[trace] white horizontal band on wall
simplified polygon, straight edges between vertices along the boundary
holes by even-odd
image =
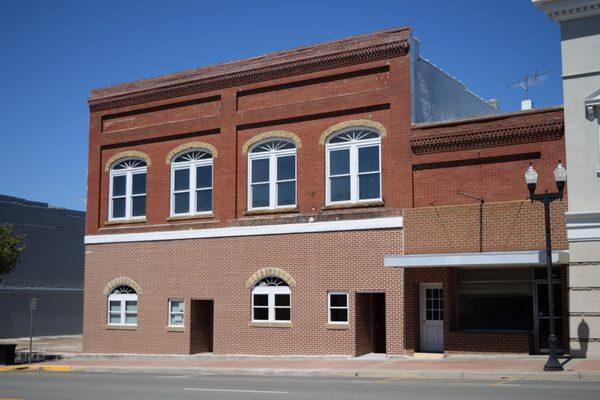
[[[249,226],[170,231],[136,233],[118,234],[90,235],[85,236],[85,244],[115,243],[190,239],[247,236],[291,234],[361,230],[399,228],[403,227],[403,217],[389,217],[387,218],[373,218],[369,219],[300,223],[271,225]]]
[[[600,241],[600,211],[593,211],[589,212],[566,212],[567,226],[567,237],[569,242],[579,242]]]
[[[384,266],[389,267],[415,268],[424,267],[512,267],[523,266],[546,265],[546,259],[545,251],[518,251],[496,252],[470,253],[428,254],[400,255],[389,255],[384,257]],[[569,264],[568,256],[569,254],[567,250],[557,250],[552,252],[552,264],[561,265]]]

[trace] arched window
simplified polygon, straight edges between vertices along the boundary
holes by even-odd
[[[197,149],[188,151],[177,156],[173,160],[171,164],[171,215],[192,215],[212,212],[213,161],[213,157],[211,153],[205,150]]]
[[[113,289],[108,298],[108,324],[113,325],[126,325],[133,326],[137,325],[137,304],[138,296],[134,289],[129,286],[123,285]]]
[[[380,166],[381,162],[380,143],[380,133],[373,128],[363,127],[354,127],[340,131],[327,140],[326,150],[327,180],[326,184],[327,204],[381,200],[381,179]]]
[[[285,207],[292,207],[296,205],[296,146],[292,141],[281,139],[269,139],[253,146],[249,153],[248,180],[248,210],[265,209],[273,209]]]
[[[283,280],[277,277],[267,277],[257,282],[252,291],[252,317],[253,321],[273,322],[278,321],[289,322],[291,319],[291,292],[288,284]]]
[[[146,185],[147,165],[145,160],[132,158],[117,162],[110,168],[110,187],[109,220],[124,220],[140,218],[144,218],[146,214]]]

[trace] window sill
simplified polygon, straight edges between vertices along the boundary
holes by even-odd
[[[138,329],[137,325],[106,325],[106,329],[109,330],[136,330]]]
[[[276,214],[297,213],[300,211],[297,207],[288,207],[286,208],[267,209],[261,210],[249,210],[244,213],[245,216],[261,215]]]
[[[204,214],[184,215],[175,215],[167,218],[166,220],[169,221],[191,220],[202,219],[211,219],[215,218],[213,213],[208,213],[210,214]]]
[[[325,328],[329,330],[349,330],[350,328],[349,323],[327,323],[326,325],[325,323]]]
[[[266,322],[268,321],[262,322],[254,321],[250,323],[251,328],[252,327],[256,327],[273,328],[292,328],[292,322]]]
[[[107,226],[113,225],[130,224],[146,223],[148,219],[144,218],[137,218],[139,219],[119,220],[110,220],[106,221],[104,225]]]
[[[167,332],[184,332],[185,329],[184,326],[167,326]]]
[[[368,201],[352,203],[339,203],[322,206],[323,211],[329,210],[346,209],[356,208],[379,207],[383,207],[385,204],[383,200],[376,200],[372,201]]]

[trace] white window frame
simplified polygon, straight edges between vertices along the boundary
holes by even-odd
[[[213,190],[214,184],[214,157],[209,150],[202,149],[189,149],[180,153],[173,157],[171,164],[170,195],[170,217],[180,216],[203,215],[212,215],[214,207],[214,194]],[[197,167],[202,166],[211,166],[211,187],[196,189],[196,179]],[[197,209],[197,190],[211,190],[211,210],[198,212]],[[188,190],[183,190],[175,191],[175,170],[189,169],[189,175]],[[175,193],[188,192],[189,198],[189,211],[185,213],[175,213]],[[182,155],[194,151],[198,151],[205,152],[211,155],[211,158],[181,162],[173,161]]]
[[[353,127],[336,132],[329,137],[326,144],[326,166],[325,170],[326,176],[326,205],[347,204],[351,204],[378,201],[382,201],[382,168],[381,145],[381,134],[375,130],[368,129],[380,135],[376,138],[360,140],[352,140],[347,142],[337,143],[330,143],[331,139],[339,135],[352,130],[361,129],[361,127]],[[333,177],[350,175],[350,200],[331,201],[331,189],[330,158],[330,151],[341,150],[345,150],[349,149],[349,174],[339,175],[334,175]],[[359,176],[365,174],[372,174],[376,172],[379,173],[379,195],[377,198],[359,199]],[[359,171],[359,149],[365,147],[373,147],[378,145],[379,161],[379,167],[378,171],[372,171],[361,173]]]
[[[131,324],[126,323],[126,302],[136,301],[136,310],[135,314],[137,320],[138,314],[137,310],[138,304],[138,295],[135,293],[130,293],[126,294],[109,294],[108,299],[107,321],[108,325],[115,326],[137,326],[137,323]],[[111,323],[110,318],[111,314],[110,305],[111,302],[117,302],[117,300],[120,304],[120,323]]]
[[[252,300],[251,318],[252,322],[284,322],[286,323],[291,322],[291,306],[292,308],[291,291],[289,286],[255,286],[251,292]],[[268,319],[254,319],[254,294],[264,294],[268,295],[268,299],[267,306],[256,306],[262,308],[268,308]],[[290,306],[275,306],[275,294],[285,294],[289,295],[290,301]],[[288,320],[275,319],[275,308],[286,308],[290,309],[290,319]]]
[[[349,292],[328,292],[327,296],[328,302],[328,324],[340,324],[345,325],[349,324],[349,320],[350,316],[349,311]],[[332,309],[345,309],[347,312],[347,321],[332,321],[331,317],[331,313]],[[331,295],[345,295],[346,299],[346,307],[334,306],[331,305]]]
[[[172,298],[174,299],[169,299],[168,304],[168,327],[173,327],[180,328],[185,326],[185,301],[184,299],[176,298]],[[181,302],[183,305],[183,310],[180,312],[173,312],[171,307],[172,303],[173,302]],[[173,314],[174,315],[182,315],[182,323],[178,325],[174,325],[171,323]]]
[[[114,167],[118,164],[128,160],[120,160],[111,166],[109,180],[109,221],[141,220],[146,219],[147,207],[147,166],[122,169],[115,170]],[[142,216],[132,216],[132,209],[133,197],[140,197],[145,195],[146,199],[146,213]],[[142,173],[146,174],[146,191],[142,194],[132,194],[133,180],[133,175],[142,174]],[[113,197],[113,179],[118,176],[126,176],[126,188],[125,195]],[[119,217],[117,218],[113,217],[113,198],[125,198],[125,217]]]
[[[254,145],[248,152],[247,205],[247,210],[271,210],[293,208],[297,205],[297,151],[296,144],[292,141],[280,138],[269,138]],[[269,206],[263,207],[253,207],[252,188],[252,160],[269,159]],[[278,181],[277,178],[277,158],[287,156],[294,156],[294,178]],[[294,182],[294,203],[286,205],[278,206],[278,183],[283,183],[286,182]],[[293,149],[272,150],[264,152],[252,153],[253,148],[274,140],[288,142],[294,145]],[[263,184],[268,182],[260,182]]]

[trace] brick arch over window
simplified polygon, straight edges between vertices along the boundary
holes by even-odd
[[[242,153],[246,154],[251,146],[263,140],[271,138],[281,138],[290,140],[296,144],[296,148],[301,148],[302,145],[299,137],[293,133],[286,131],[269,131],[257,135],[253,137],[246,141],[242,147]]]
[[[138,295],[142,294],[141,293],[141,288],[135,281],[130,278],[126,277],[118,277],[109,282],[105,287],[103,291],[103,296],[108,296],[114,288],[123,285],[129,286],[135,290]]]
[[[271,277],[269,276],[277,277],[287,282],[290,288],[295,286],[296,282],[294,278],[288,273],[282,269],[273,267],[264,268],[256,272],[248,279],[246,283],[246,287],[249,288],[253,287],[257,282],[266,277]]]
[[[136,158],[143,159],[146,163],[149,168],[151,165],[151,161],[149,156],[145,153],[138,151],[124,151],[114,155],[108,159],[105,165],[105,171],[109,171],[111,167],[115,162],[128,158]]]
[[[387,137],[387,131],[385,127],[380,123],[371,120],[365,119],[358,119],[356,120],[350,120],[339,123],[332,126],[325,130],[321,135],[319,141],[319,145],[324,145],[327,139],[333,134],[344,129],[354,127],[368,127],[376,129],[380,134],[381,138]]]
[[[176,147],[169,152],[166,158],[166,164],[170,164],[174,156],[186,150],[193,149],[203,149],[208,151],[212,154],[213,158],[218,158],[218,152],[216,147],[206,142],[194,141],[195,142],[190,142],[182,144]]]

